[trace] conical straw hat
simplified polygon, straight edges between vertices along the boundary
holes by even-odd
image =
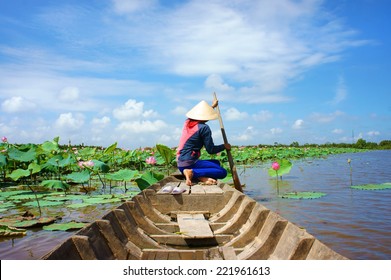
[[[205,101],[201,101],[189,111],[187,112],[186,116],[191,119],[196,120],[204,121],[213,120],[218,118],[218,115],[216,111]]]

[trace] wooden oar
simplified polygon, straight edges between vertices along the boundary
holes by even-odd
[[[232,155],[230,150],[227,150],[227,154],[230,167],[232,175],[235,188],[237,190],[241,192],[243,192],[241,183],[240,182],[236,169],[236,167],[233,160]],[[216,107],[215,107],[218,114],[221,130],[223,138],[225,144],[228,144],[228,142],[223,123],[219,108],[218,104]],[[216,93],[214,93],[214,100],[217,100]]]

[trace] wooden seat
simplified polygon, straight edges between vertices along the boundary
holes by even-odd
[[[210,227],[208,222],[205,218],[203,214],[177,213],[177,219],[180,231],[184,235],[188,238],[213,238],[213,233]]]

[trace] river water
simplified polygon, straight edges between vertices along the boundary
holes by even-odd
[[[348,159],[351,159],[353,185],[391,183],[391,151],[372,151],[361,153],[332,155],[324,159],[298,160],[293,162],[293,166],[290,173],[282,177],[277,189],[275,178],[271,179],[267,171],[269,164],[255,168],[246,168],[239,174],[242,184],[246,184],[245,193],[273,211],[294,223],[304,228],[321,241],[339,253],[351,259],[377,260],[384,259],[391,260],[391,189],[381,190],[358,190],[350,188],[351,183]],[[291,191],[311,191],[327,193],[327,195],[318,199],[284,199],[278,197],[278,191],[280,194]]]
[[[361,259],[368,260],[391,259],[391,189],[372,191],[351,189],[350,169],[347,160],[351,159],[353,185],[386,183],[391,181],[391,151],[372,151],[360,153],[332,155],[324,159],[306,159],[292,161],[293,166],[289,174],[283,176],[277,187],[275,179],[270,177],[267,172],[270,162],[261,166],[245,167],[238,167],[239,176],[242,184],[246,184],[244,192],[268,208],[294,223],[304,228],[311,234],[334,250],[350,259]],[[29,230],[26,237],[0,240],[0,259],[39,259],[47,252],[73,234],[75,232],[53,232],[41,230]],[[290,191],[310,191],[323,192],[328,195],[318,199],[303,200],[287,199],[281,198],[277,195]],[[108,209],[102,209],[94,214],[97,218],[103,216]]]

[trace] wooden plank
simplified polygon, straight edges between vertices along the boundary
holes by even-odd
[[[219,187],[216,185],[204,185],[204,190],[206,194],[222,194],[223,192],[223,190]]]
[[[181,182],[180,186],[181,188],[187,190],[183,193],[181,194],[189,194],[190,190],[190,186],[188,186],[185,182]]]
[[[187,238],[211,238],[213,237],[213,233],[210,227],[208,222],[204,217],[202,214],[177,214],[177,219],[180,230],[180,232],[184,234]]]
[[[237,256],[233,247],[231,246],[228,247],[224,246],[222,247],[220,247],[220,249],[222,253],[224,259],[227,260],[233,260],[237,259]]]
[[[195,185],[191,186],[191,194],[205,194],[205,191],[202,185]]]
[[[163,250],[161,251],[156,251],[155,261],[156,260],[167,260],[168,258],[169,252],[167,251],[163,251]]]

